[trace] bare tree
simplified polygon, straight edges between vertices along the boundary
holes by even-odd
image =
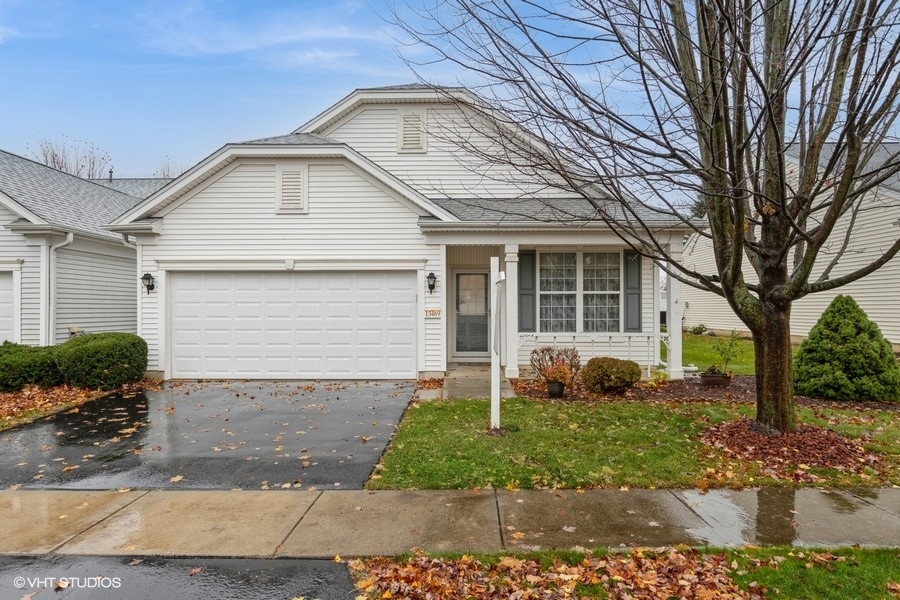
[[[37,150],[31,153],[34,159],[58,170],[87,179],[96,179],[106,176],[112,167],[112,162],[108,154],[102,151],[93,144],[71,139],[64,135],[58,140],[42,139]]]
[[[153,174],[154,177],[167,178],[173,178],[177,177],[189,169],[191,164],[183,161],[175,161],[170,155],[165,155],[161,160]]]
[[[680,281],[723,296],[754,337],[757,390],[756,424],[762,432],[789,432],[795,429],[790,331],[791,302],[810,294],[833,289],[868,275],[898,254],[900,239],[885,240],[869,264],[814,276],[814,263],[838,224],[850,221],[865,195],[900,172],[900,147],[896,135],[900,41],[900,3],[886,0],[825,0],[819,3],[790,0],[571,0],[565,3],[530,0],[432,0],[417,10],[419,18],[396,19],[420,54],[423,45],[468,75],[468,86],[479,97],[470,108],[527,128],[544,142],[539,147],[522,136],[503,135],[500,128],[486,128],[503,152],[492,148],[478,157],[558,181],[590,202],[596,219],[605,222],[620,238]],[[680,219],[713,244],[715,271],[693,271],[654,234],[653,219]],[[408,60],[415,70],[425,63]]]

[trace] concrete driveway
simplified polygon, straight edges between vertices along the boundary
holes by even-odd
[[[229,381],[225,382],[166,382],[160,391],[150,391],[130,397],[111,396],[30,425],[0,434],[0,487],[90,489],[361,489],[382,453],[414,393],[414,381],[315,382],[311,381]]]

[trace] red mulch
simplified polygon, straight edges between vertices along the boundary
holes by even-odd
[[[775,436],[763,434],[756,430],[752,419],[741,419],[734,421],[727,421],[710,427],[701,433],[699,438],[703,443],[716,448],[733,458],[761,463],[763,467],[762,474],[768,477],[813,483],[820,480],[817,476],[807,471],[812,468],[834,469],[848,473],[858,473],[865,467],[872,467],[879,461],[878,457],[868,451],[860,444],[824,428],[805,424],[798,425],[794,433]]]
[[[594,402],[627,400],[628,401],[687,402],[693,401],[736,402],[756,403],[756,385],[754,376],[733,376],[731,385],[726,388],[705,387],[700,384],[698,378],[686,378],[682,380],[671,380],[655,385],[651,382],[644,381],[620,395],[599,394],[586,390],[577,380],[573,386],[567,386],[563,401],[590,401]],[[900,402],[874,401],[838,401],[807,397],[797,395],[794,404],[801,406],[833,408],[866,409],[889,411],[900,411]],[[534,399],[549,399],[544,381],[536,379],[515,379],[511,381],[517,394]]]

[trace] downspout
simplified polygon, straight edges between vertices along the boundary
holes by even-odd
[[[41,345],[52,345],[54,342],[54,333],[56,321],[56,251],[71,244],[74,239],[74,232],[68,232],[65,239],[61,242],[57,244],[49,246],[47,260],[47,290],[45,310],[47,318],[43,321],[45,327],[42,333]]]
[[[128,241],[128,234],[121,233],[121,241],[124,246],[135,250],[136,256],[136,278],[140,281],[142,269],[142,252],[136,243],[132,243]],[[139,285],[138,288],[136,302],[136,332],[138,336],[143,337],[142,332],[142,326],[143,320],[142,316],[143,298]]]

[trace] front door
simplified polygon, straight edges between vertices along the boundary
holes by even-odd
[[[483,356],[488,352],[488,326],[489,318],[488,273],[456,273],[456,300],[455,304],[456,312],[456,330],[455,351],[457,355],[468,356],[478,355]]]

